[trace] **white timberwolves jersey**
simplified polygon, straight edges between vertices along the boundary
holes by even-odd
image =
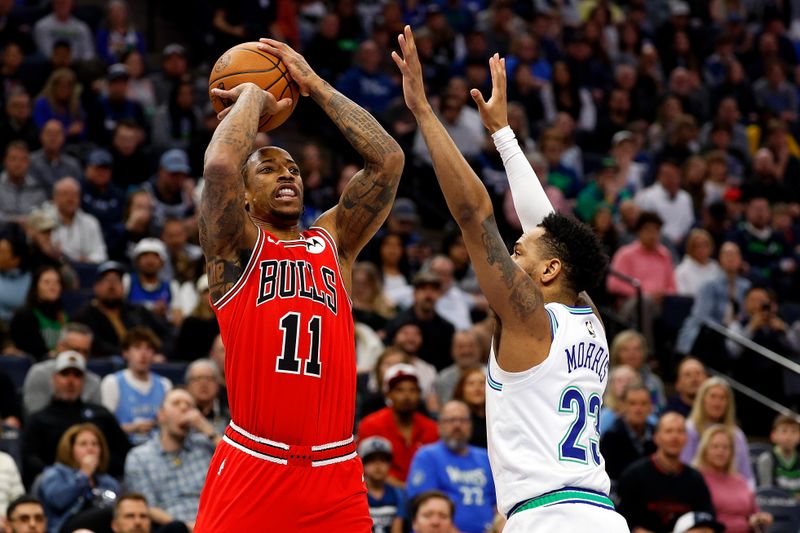
[[[607,498],[610,483],[599,448],[599,416],[608,376],[609,356],[605,333],[600,321],[589,308],[576,308],[554,303],[544,306],[550,317],[553,341],[548,356],[540,365],[523,372],[511,373],[500,370],[493,350],[489,359],[486,397],[489,457],[495,481],[499,511],[505,515],[517,510],[523,502],[545,495],[542,505],[577,502],[606,507],[612,504]]]

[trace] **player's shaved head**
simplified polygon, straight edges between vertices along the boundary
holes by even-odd
[[[246,188],[248,185],[249,179],[256,170],[258,164],[268,159],[277,157],[294,161],[290,153],[283,148],[276,146],[266,146],[257,149],[252,152],[245,161],[242,173],[245,186]]]

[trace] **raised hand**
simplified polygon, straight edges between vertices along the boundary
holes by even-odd
[[[485,101],[479,90],[474,88],[470,91],[471,96],[478,106],[479,112],[484,125],[490,133],[494,133],[499,130],[508,125],[507,112],[507,83],[506,76],[505,59],[498,56],[500,55],[496,53],[490,58],[489,63],[492,82],[492,92],[489,100]]]
[[[255,91],[262,94],[263,97],[261,114],[268,114],[273,115],[291,106],[291,98],[285,98],[279,101],[269,92],[250,82],[246,82],[227,90],[215,88],[211,90],[212,94],[227,104],[226,108],[218,114],[218,119],[221,120],[225,118],[232,108],[234,103],[247,91]]]
[[[321,78],[315,73],[303,56],[294,50],[287,44],[273,39],[265,38],[261,38],[258,48],[279,58],[286,66],[292,78],[298,85],[301,95],[307,96],[311,93],[313,85],[320,82]]]
[[[402,58],[397,52],[393,51],[391,55],[400,70],[403,77],[403,87],[404,97],[407,107],[414,113],[426,108],[430,105],[426,97],[425,92],[422,70],[417,51],[412,31],[410,26],[406,25],[404,29],[404,33],[398,36],[398,41],[402,54]]]

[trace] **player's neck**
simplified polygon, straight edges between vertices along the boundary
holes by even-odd
[[[573,291],[569,290],[565,290],[559,287],[550,287],[546,286],[542,288],[542,295],[544,303],[559,303],[568,306],[574,306],[578,298],[577,294]]]
[[[284,224],[271,220],[267,220],[255,215],[251,215],[252,222],[258,227],[266,231],[279,240],[297,240],[300,236],[299,221]]]

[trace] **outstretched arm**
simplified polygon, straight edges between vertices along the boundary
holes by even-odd
[[[286,44],[270,39],[262,39],[259,47],[281,59],[300,88],[301,94],[311,96],[333,121],[358,153],[364,158],[364,167],[353,178],[344,190],[337,206],[323,215],[316,223],[330,231],[336,240],[343,265],[346,270],[364,246],[384,222],[391,208],[398,186],[404,163],[404,155],[399,145],[384,129],[371,114],[340,93],[316,74],[303,57]]]
[[[403,57],[394,52],[391,56],[403,74],[403,86],[405,101],[417,120],[424,139],[431,155],[436,175],[451,213],[460,227],[481,287],[492,307],[502,320],[504,332],[510,329],[533,331],[534,336],[546,331],[549,336],[549,327],[530,327],[543,324],[547,320],[540,291],[529,276],[511,259],[497,228],[490,198],[484,186],[464,158],[434,113],[425,96],[421,68],[410,27],[406,26],[404,34],[398,37]]]
[[[251,151],[256,134],[260,115],[264,112],[274,114],[291,104],[289,98],[277,102],[273,96],[252,83],[245,83],[227,91],[212,89],[213,96],[235,102],[220,114],[222,121],[215,131],[205,153],[204,168],[204,186],[199,208],[199,239],[206,258],[211,302],[217,302],[239,279],[248,259],[257,235],[256,227],[250,222],[244,209],[244,187],[242,177],[242,168]]]

